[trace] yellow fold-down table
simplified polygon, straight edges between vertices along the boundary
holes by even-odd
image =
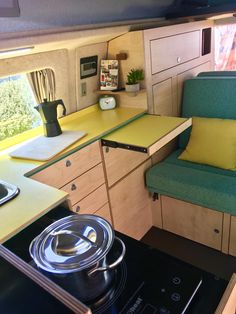
[[[105,146],[116,147],[138,151],[152,155],[162,147],[173,139],[181,133],[186,129],[191,126],[192,122],[192,118],[187,118],[164,116],[159,116],[155,115],[145,114],[145,115],[106,136],[102,140],[102,145]]]

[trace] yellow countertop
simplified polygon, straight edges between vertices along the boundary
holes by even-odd
[[[88,108],[70,115],[59,120],[62,130],[81,130],[86,131],[87,135],[56,156],[48,162],[43,162],[19,159],[9,157],[8,154],[13,148],[8,149],[1,153],[0,158],[0,179],[16,185],[20,188],[20,194],[14,199],[4,204],[0,208],[0,242],[2,243],[27,226],[53,208],[67,199],[67,193],[62,191],[35,181],[27,177],[31,174],[58,160],[98,139],[112,131],[143,115],[146,110],[135,108],[117,108],[113,110],[106,111],[102,111],[96,106],[92,106]]]

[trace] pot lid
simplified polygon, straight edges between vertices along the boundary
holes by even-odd
[[[114,232],[110,224],[104,219],[98,216],[92,215],[76,215],[68,216],[57,221],[50,225],[30,243],[30,255],[34,260],[38,267],[52,273],[69,273],[85,269],[93,266],[106,255],[113,243],[114,239]]]

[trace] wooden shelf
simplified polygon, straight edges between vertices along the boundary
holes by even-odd
[[[113,96],[117,95],[128,94],[130,94],[125,91],[126,90],[117,91],[101,90],[95,90],[94,92],[101,95],[115,95]],[[137,94],[141,94],[146,92],[146,89],[141,89],[141,90],[137,92]]]

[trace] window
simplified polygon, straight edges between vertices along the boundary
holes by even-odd
[[[219,71],[230,70],[236,70],[236,24],[231,24],[233,25],[220,25],[215,27],[215,70]]]
[[[36,127],[41,124],[41,120],[37,110],[33,107],[37,104],[26,74],[22,74],[3,78],[0,78],[0,141],[13,136]]]

